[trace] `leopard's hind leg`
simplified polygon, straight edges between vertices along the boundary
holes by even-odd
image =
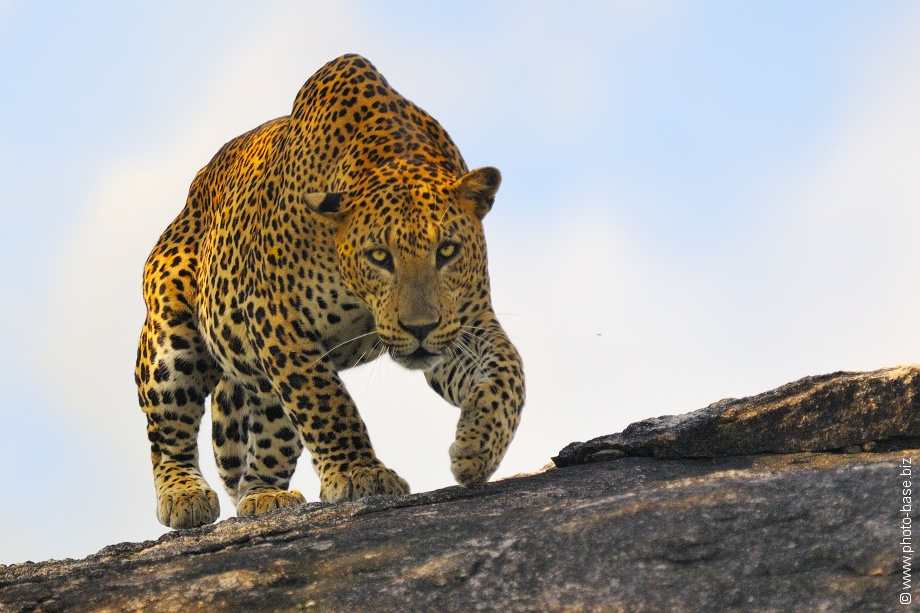
[[[214,394],[212,408],[214,454],[220,475],[229,494],[236,504],[238,515],[250,515],[304,503],[305,499],[299,492],[287,490],[303,447],[295,428],[283,411],[279,402],[271,392],[262,393],[250,390],[223,378]]]

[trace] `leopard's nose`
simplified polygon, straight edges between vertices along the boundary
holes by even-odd
[[[411,334],[420,342],[424,341],[428,334],[438,326],[441,322],[440,317],[437,322],[428,324],[414,325],[405,324],[405,323],[399,320],[399,325],[405,330]]]

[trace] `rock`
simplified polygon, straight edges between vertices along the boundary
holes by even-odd
[[[757,396],[740,399],[726,399],[691,413],[645,420],[630,425],[623,432],[569,445],[553,461],[560,467],[592,461],[608,460],[612,456],[647,456],[663,458],[716,457],[747,454],[831,450],[850,448],[860,450],[866,445],[883,445],[885,449],[920,448],[920,365],[908,365],[864,373],[843,372],[805,378]]]
[[[18,565],[0,571],[0,608],[5,611],[130,610],[183,611],[193,610],[440,611],[893,611],[898,596],[897,499],[902,459],[911,452],[876,454],[810,454],[671,461],[635,458],[572,467],[468,489],[452,488],[433,493],[334,506],[312,505],[165,535],[157,542],[116,545],[84,560]]]
[[[608,438],[619,446],[590,443],[559,454],[574,460],[565,467],[470,488],[449,488],[429,493],[335,505],[313,504],[168,534],[154,542],[113,545],[86,559],[0,566],[0,611],[247,611],[630,611],[834,611],[865,612],[898,610],[902,588],[901,522],[916,512],[901,513],[903,482],[914,478],[920,450],[890,449],[916,437],[914,419],[893,407],[914,411],[916,370],[911,367],[861,375],[848,373],[806,379],[747,401],[725,401],[687,416],[642,422]],[[794,453],[740,455],[744,449],[763,449],[758,436],[768,436],[767,450],[784,449]],[[822,440],[845,453],[801,450]],[[707,437],[713,452],[687,439],[696,434]],[[879,441],[871,454],[863,450],[868,440]],[[771,422],[780,432],[767,432]]]

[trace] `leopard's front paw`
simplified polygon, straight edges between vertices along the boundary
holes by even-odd
[[[238,516],[245,516],[261,514],[272,510],[305,504],[306,500],[301,493],[295,490],[290,491],[284,490],[265,490],[261,491],[252,492],[244,496],[237,505],[237,512]]]
[[[408,483],[394,471],[388,468],[378,461],[370,463],[353,465],[344,470],[331,470],[322,476],[320,497],[322,501],[331,503],[346,501],[352,501],[375,495],[403,495],[411,493]]]
[[[167,489],[158,494],[158,505],[157,512],[158,520],[164,525],[174,529],[192,528],[214,522],[219,516],[220,512],[219,502],[216,493],[208,487],[187,487],[183,488]]]
[[[495,453],[490,446],[476,440],[459,439],[452,444],[449,450],[451,461],[451,470],[456,480],[460,485],[469,486],[485,483],[497,469],[501,460],[501,456]]]

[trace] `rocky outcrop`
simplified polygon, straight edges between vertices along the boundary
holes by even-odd
[[[0,567],[0,611],[131,610],[500,611],[899,611],[902,586],[902,485],[920,456],[916,448],[918,368],[905,367],[864,374],[842,373],[803,380],[755,398],[721,402],[690,415],[639,422],[620,434],[570,446],[558,455],[560,468],[467,489],[450,488],[430,493],[336,505],[315,504],[168,534],[155,542],[113,545],[86,559]],[[798,442],[784,444],[786,434]]]
[[[664,458],[717,457],[725,456],[808,451],[872,449],[881,442],[887,448],[920,448],[920,366],[911,365],[895,367],[867,373],[842,372],[805,378],[757,396],[740,399],[725,399],[693,413],[645,420],[630,425],[621,433],[600,437],[586,443],[572,443],[553,460],[558,467],[625,456],[644,456]]]

